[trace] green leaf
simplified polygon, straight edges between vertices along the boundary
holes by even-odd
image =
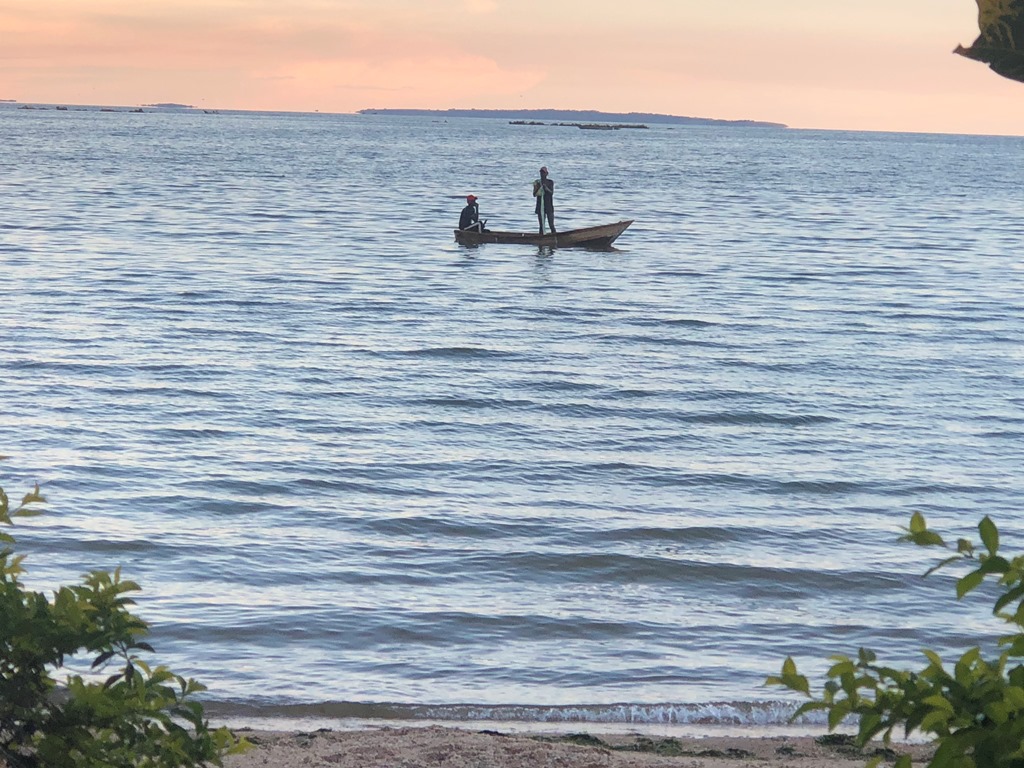
[[[99,655],[93,662],[91,666],[94,669],[102,665],[115,655],[115,651],[108,651]]]
[[[1008,686],[1004,692],[1004,701],[1011,707],[1018,710],[1024,710],[1024,687],[1014,686]]]
[[[861,715],[858,730],[858,743],[865,744],[877,735],[885,726],[882,720],[881,715],[876,712],[872,712]]]
[[[828,677],[833,678],[838,677],[844,674],[851,674],[855,671],[855,667],[852,661],[847,659],[834,664],[826,673]]]
[[[935,652],[926,648],[923,653],[929,660],[932,664],[941,669],[943,667],[943,663],[941,657]]]
[[[934,709],[943,711],[951,715],[954,711],[953,704],[943,695],[936,694],[936,695],[926,697],[922,699],[922,703]]]
[[[945,711],[936,709],[927,714],[921,721],[918,729],[925,733],[942,732],[947,731],[949,722],[951,718],[950,713]]]
[[[919,512],[914,512],[911,517],[908,531],[912,534],[922,533],[927,530],[927,525],[924,516]]]
[[[983,574],[1005,574],[1010,572],[1012,568],[1011,564],[1004,558],[997,555],[986,555],[979,569]]]
[[[767,685],[779,685],[804,694],[810,696],[809,682],[805,676],[799,674],[795,663],[792,657],[787,657],[782,666],[781,674],[778,676],[769,676],[764,683]]]
[[[924,531],[910,534],[903,539],[920,546],[945,546],[945,543],[941,536],[933,531]]]
[[[930,764],[930,768],[944,768],[947,766],[954,765],[954,759],[963,754],[965,748],[957,738],[946,738],[940,741],[935,753]]]
[[[792,716],[789,722],[794,722],[800,717],[810,712],[818,711],[829,708],[825,702],[817,701],[809,701],[800,706]]]
[[[840,702],[832,707],[828,714],[828,726],[830,731],[834,731],[850,713],[850,708],[847,702]]]
[[[873,664],[877,659],[877,654],[870,649],[860,648],[858,651],[858,660],[862,666]]]
[[[22,500],[22,506],[34,503],[40,503],[45,502],[45,498],[41,495],[39,485],[36,484],[33,491],[30,492],[25,495]]]
[[[979,524],[978,529],[983,543],[986,547],[990,555],[995,555],[999,547],[999,535],[997,527],[987,515]]]
[[[941,561],[936,565],[928,569],[924,574],[926,577],[951,564],[963,560],[963,555],[955,555],[957,556],[952,556]]]
[[[993,702],[984,707],[984,713],[991,721],[998,725],[1002,725],[1009,721],[1013,709],[1003,702]]]
[[[994,612],[997,613],[1010,603],[1024,598],[1024,584],[1020,584],[1007,592],[996,600],[994,608]]]
[[[957,599],[961,599],[967,594],[979,586],[985,578],[985,574],[978,569],[966,575],[957,581]]]
[[[782,677],[784,685],[794,691],[810,695],[809,684],[808,679],[802,675],[790,675]]]

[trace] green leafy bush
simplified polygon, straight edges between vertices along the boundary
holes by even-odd
[[[245,749],[226,729],[212,730],[204,719],[202,706],[190,697],[205,688],[194,680],[186,680],[162,666],[150,667],[138,654],[154,650],[143,640],[148,625],[129,611],[137,584],[121,578],[120,570],[88,573],[80,585],[59,587],[51,597],[27,590],[19,580],[24,556],[14,554],[14,538],[0,530],[0,759],[11,768],[177,768],[185,766],[222,765],[222,756]],[[0,523],[12,526],[13,518],[37,515],[43,499],[37,486],[14,509],[0,487]],[[93,675],[67,674],[64,660],[83,655],[92,659]],[[56,676],[64,671],[61,685]]]
[[[928,765],[932,768],[1024,768],[1024,665],[1020,661],[1024,654],[1024,556],[1009,558],[999,555],[999,531],[987,516],[978,525],[980,543],[961,538],[956,545],[956,554],[943,560],[925,575],[956,563],[968,563],[972,568],[957,580],[956,595],[960,600],[990,578],[997,584],[993,613],[1011,628],[999,641],[998,657],[985,659],[979,646],[966,651],[949,669],[934,651],[923,650],[928,665],[916,672],[880,665],[873,651],[861,649],[855,658],[834,655],[820,699],[812,696],[807,678],[799,673],[792,658],[787,658],[779,675],[769,677],[766,682],[802,693],[811,699],[797,710],[794,718],[813,711],[827,711],[830,732],[850,717],[858,723],[857,743],[861,747],[880,736],[887,745],[895,728],[902,728],[905,737],[913,733],[931,735],[937,747]],[[948,546],[939,534],[929,529],[923,516],[914,514],[902,540],[925,546]],[[898,758],[896,768],[909,768],[913,764],[909,755]],[[874,758],[868,765],[877,764],[881,758]]]

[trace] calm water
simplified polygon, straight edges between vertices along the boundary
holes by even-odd
[[[608,132],[509,125],[503,121],[311,115],[0,110],[0,265],[0,454],[0,483],[13,495],[40,481],[51,513],[20,527],[33,587],[48,588],[90,569],[120,565],[145,588],[138,610],[153,623],[158,659],[207,683],[222,712],[534,719],[781,721],[787,708],[761,682],[790,653],[814,673],[828,654],[871,645],[893,661],[914,662],[925,644],[950,654],[977,636],[998,634],[983,605],[952,606],[950,577],[920,578],[934,554],[894,543],[915,510],[940,528],[963,536],[984,513],[995,517],[1012,552],[1024,545],[1024,306],[1019,171],[1024,139],[709,128]],[[493,229],[533,227],[530,183],[541,163],[551,168],[561,228],[636,218],[613,252],[455,245],[450,235],[466,193],[475,193]]]

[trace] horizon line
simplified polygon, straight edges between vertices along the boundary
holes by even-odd
[[[1003,138],[1024,138],[1023,133],[992,133],[910,130],[792,126],[787,124],[773,123],[791,131],[802,131],[912,135],[931,136],[957,136]],[[171,111],[175,110],[200,112],[204,110],[222,112],[325,115],[364,116],[366,111],[376,109],[380,111],[400,109],[404,108],[365,108],[354,111],[322,111],[318,109],[308,110],[233,108],[185,105],[170,107],[149,107],[155,111]],[[7,105],[90,107],[101,108],[132,108],[150,106],[142,103],[126,104],[109,104],[38,101],[5,98],[0,100],[0,107]],[[420,108],[421,110],[442,113],[446,111],[460,109],[464,111],[484,111],[477,108],[450,108],[434,109]],[[727,119],[705,118],[691,118],[697,120],[720,120],[724,122],[731,122]],[[495,110],[498,111],[517,111],[526,112],[535,110],[525,108],[518,110]],[[562,111],[600,111],[598,110],[567,110]],[[614,114],[643,114],[641,113],[610,113]],[[680,117],[671,115],[664,114],[668,117]],[[646,113],[651,115],[665,113]],[[746,122],[760,122],[750,120]]]

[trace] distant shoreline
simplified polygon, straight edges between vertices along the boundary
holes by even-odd
[[[787,124],[754,120],[731,120],[682,116],[654,113],[616,113],[591,110],[566,110],[544,109],[509,110],[461,109],[434,110],[422,109],[361,109],[354,113],[324,113],[331,114],[375,115],[409,117],[431,117],[436,119],[461,118],[491,118],[504,119],[516,124],[535,125],[570,125],[574,127],[613,129],[617,127],[648,127],[647,124],[665,126],[715,126],[789,129]],[[194,105],[168,102],[148,103],[131,108],[123,106],[69,105],[40,102],[24,102],[14,99],[0,99],[0,104],[18,104],[19,108],[41,110],[52,109],[67,110],[69,106],[75,111],[99,109],[103,111],[141,111],[142,106],[149,110],[176,112],[203,112],[209,114],[220,113],[215,109],[200,109]],[[297,112],[285,111],[281,114],[319,114],[319,112]],[[262,110],[228,110],[240,112],[259,112]]]
[[[463,118],[496,118],[512,120],[536,120],[569,121],[592,123],[643,123],[679,125],[706,125],[767,128],[788,128],[786,124],[753,120],[729,120],[681,116],[653,113],[614,113],[591,110],[522,109],[518,110],[478,109],[454,109],[440,110],[418,109],[361,109],[356,114],[417,117]]]

